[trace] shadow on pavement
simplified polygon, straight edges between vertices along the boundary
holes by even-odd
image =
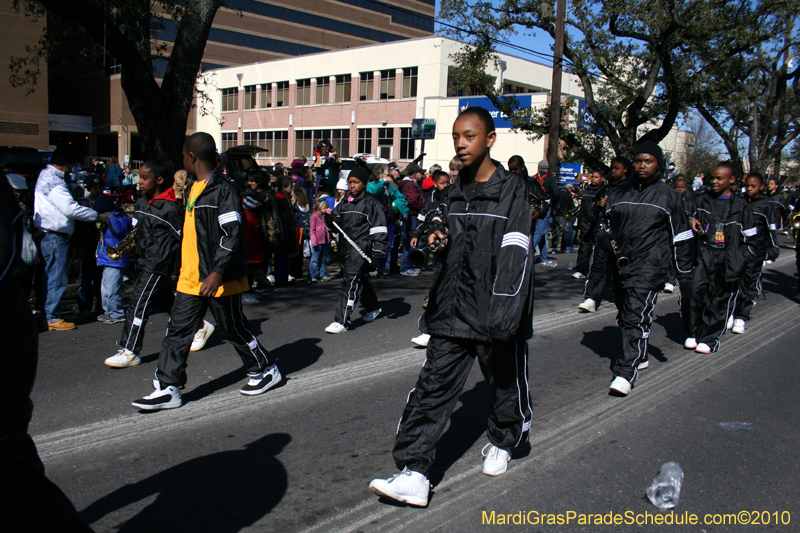
[[[234,533],[253,524],[266,515],[282,500],[288,485],[286,470],[277,457],[291,440],[289,434],[278,433],[265,436],[237,450],[219,452],[187,461],[169,468],[141,481],[124,486],[98,500],[79,513],[84,522],[91,524],[110,514],[155,495],[154,501],[113,527],[119,533],[150,532],[188,533],[204,532],[215,533]]]
[[[286,376],[304,369],[312,365],[317,362],[323,353],[323,349],[319,345],[321,338],[302,338],[288,344],[285,344],[270,351],[273,356],[278,359],[278,366],[283,376]]]
[[[601,358],[613,360],[617,357],[621,348],[622,339],[621,330],[618,326],[605,326],[602,330],[585,332],[580,344],[590,349]]]

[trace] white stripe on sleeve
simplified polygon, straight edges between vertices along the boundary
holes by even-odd
[[[385,226],[377,226],[370,229],[370,235],[380,234],[383,233],[387,233],[387,227]]]
[[[692,230],[687,230],[675,236],[673,240],[673,243],[675,243],[693,238],[693,234]]]
[[[742,231],[743,235],[747,237],[751,237],[757,234],[757,229],[758,228],[755,227]]]
[[[235,221],[241,223],[241,215],[237,212],[233,211],[231,212],[225,213],[218,216],[218,220],[221,227],[222,226],[228,223]]]

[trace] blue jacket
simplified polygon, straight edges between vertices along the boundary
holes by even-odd
[[[97,262],[98,266],[108,266],[120,268],[126,268],[130,265],[131,259],[130,254],[124,254],[119,261],[113,261],[106,255],[106,248],[112,246],[116,247],[120,240],[130,233],[132,226],[132,218],[117,211],[114,216],[108,217],[106,223],[107,227],[98,245],[97,254]]]
[[[106,169],[105,177],[106,181],[105,186],[108,187],[119,187],[121,183],[122,170],[119,164],[115,164],[113,165],[109,165]]]

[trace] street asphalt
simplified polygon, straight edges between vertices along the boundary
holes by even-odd
[[[487,442],[488,388],[476,364],[441,442],[431,476],[434,492],[426,510],[381,501],[367,490],[370,479],[395,474],[391,453],[397,422],[426,354],[411,344],[432,274],[372,280],[384,311],[371,325],[355,319],[353,329],[340,335],[325,334],[338,296],[339,282],[311,285],[300,283],[258,296],[259,303],[245,305],[245,312],[266,348],[278,357],[285,383],[261,396],[245,397],[237,391],[246,379],[238,355],[215,333],[204,350],[190,354],[183,408],[144,414],[131,407],[131,401],[149,393],[168,316],[161,311],[150,318],[140,367],[109,369],[102,361],[114,353],[122,327],[85,320],[75,331],[42,333],[31,431],[49,476],[73,501],[84,520],[99,532],[169,532],[488,531],[800,531],[800,389],[796,386],[800,372],[800,305],[795,299],[794,251],[784,248],[778,261],[764,270],[764,294],[744,335],[725,334],[718,354],[700,355],[684,349],[677,294],[660,294],[650,339],[650,363],[628,398],[609,396],[610,360],[620,349],[614,304],[605,299],[594,314],[577,313],[584,284],[564,268],[576,254],[558,255],[558,268],[536,267],[535,334],[529,345],[533,419],[529,445],[516,451],[507,473],[495,479],[481,474],[481,449]],[[695,525],[652,525],[668,516],[648,502],[644,491],[665,461],[678,461],[686,474],[680,500],[669,520],[699,520]],[[703,524],[703,520],[728,520],[742,510],[746,525]],[[750,424],[734,432],[727,423]]]

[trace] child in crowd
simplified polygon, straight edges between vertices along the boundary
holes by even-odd
[[[391,248],[398,228],[402,226],[403,217],[409,216],[408,206],[404,196],[398,189],[396,184],[390,175],[389,166],[384,164],[374,165],[367,188],[367,192],[378,200],[383,208],[387,227],[387,239]],[[386,278],[386,272],[391,266],[391,253],[387,253],[387,260],[380,264],[377,271],[379,278]]]
[[[97,318],[105,324],[114,324],[125,320],[125,310],[123,304],[122,285],[124,272],[130,265],[131,259],[129,254],[123,254],[116,260],[110,258],[107,253],[108,247],[117,247],[122,240],[132,231],[132,219],[119,208],[115,208],[112,215],[107,217],[105,230],[101,236],[97,251],[97,266],[103,268],[101,287],[103,314]]]
[[[239,391],[245,395],[262,394],[283,380],[275,360],[253,334],[249,323],[242,310],[242,293],[248,290],[247,269],[241,223],[240,200],[230,183],[215,172],[217,149],[213,136],[199,131],[188,138],[183,149],[183,162],[186,170],[198,178],[188,193],[181,248],[181,266],[175,302],[172,308],[166,337],[163,341],[154,383],[155,392],[133,402],[133,406],[145,411],[182,407],[181,389],[187,381],[186,368],[190,345],[197,326],[209,308],[228,342],[238,353],[248,373],[248,382]]]
[[[326,200],[319,200],[315,206],[315,210],[310,219],[310,239],[312,247],[312,254],[309,266],[309,277],[311,283],[323,281],[324,282],[328,281],[333,278],[327,275],[326,266],[330,259],[330,250],[331,236],[324,223],[324,215],[332,212]]]
[[[424,363],[415,387],[411,391],[397,430],[393,454],[396,465],[401,472],[388,479],[374,479],[369,489],[377,495],[415,506],[428,505],[430,486],[427,476],[435,457],[436,447],[476,358],[490,387],[491,406],[488,424],[489,443],[484,449],[483,473],[493,476],[505,473],[512,449],[526,442],[532,418],[527,383],[527,341],[532,335],[533,285],[533,255],[531,245],[531,209],[524,181],[490,158],[490,149],[496,141],[494,122],[489,112],[480,107],[470,107],[460,113],[453,126],[454,149],[465,166],[455,184],[440,191],[440,203],[447,206],[446,212],[432,219],[424,237],[428,245],[439,239],[448,239],[440,257],[442,264],[431,289],[429,305],[421,321],[423,331],[431,335]]]
[[[346,331],[350,324],[350,316],[359,297],[366,312],[362,319],[367,322],[373,322],[381,312],[376,294],[369,280],[369,271],[377,268],[381,261],[385,260],[388,249],[387,231],[384,213],[380,203],[365,191],[369,177],[365,169],[359,167],[352,170],[348,178],[349,195],[338,204],[332,215],[326,216],[326,225],[330,231],[340,232],[339,247],[342,264],[343,280],[340,295],[333,322],[324,330],[328,333],[336,334]],[[333,219],[339,225],[338,229],[332,224]]]
[[[755,259],[748,241],[755,237],[758,231],[753,221],[753,216],[746,201],[735,193],[738,170],[733,163],[726,161],[717,164],[712,171],[710,193],[697,197],[695,217],[690,221],[692,228],[697,234],[696,265],[693,274],[693,311],[692,330],[684,345],[688,349],[693,349],[698,353],[706,354],[718,351],[720,344],[719,337],[725,333],[728,320],[733,314],[740,291],[740,283],[745,275],[747,264]]]
[[[461,161],[458,156],[454,156],[449,164],[449,170],[450,184],[454,184],[460,172],[463,167],[463,163]]]

